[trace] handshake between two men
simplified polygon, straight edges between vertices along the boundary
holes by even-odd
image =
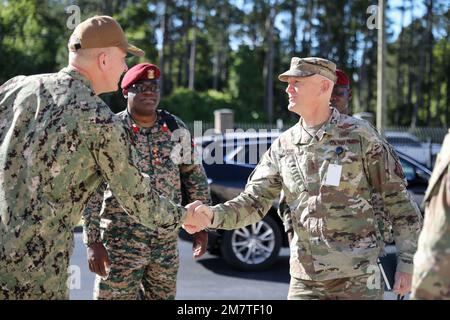
[[[200,201],[195,201],[185,206],[187,213],[186,218],[182,226],[188,233],[193,234],[198,232],[206,228],[210,227],[213,219],[213,213],[210,207],[204,204]]]

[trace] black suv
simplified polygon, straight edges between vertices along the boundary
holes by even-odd
[[[213,204],[222,203],[233,198],[243,191],[249,176],[264,153],[278,136],[279,132],[237,133],[223,135],[207,136],[196,139],[196,143],[203,155],[203,162],[210,185]],[[288,240],[281,220],[277,213],[278,201],[274,201],[273,206],[262,220],[246,227],[230,231],[218,230],[209,234],[209,241],[208,250],[211,254],[221,255],[230,266],[242,270],[253,271],[260,270],[270,267],[277,259],[281,247],[288,247]],[[420,205],[428,183],[431,173],[427,167],[402,153],[398,152],[408,183],[408,189],[412,194],[415,200]]]

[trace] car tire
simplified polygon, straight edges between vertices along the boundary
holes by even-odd
[[[264,219],[254,224],[238,229],[224,232],[221,245],[222,256],[230,266],[238,270],[251,271],[257,271],[267,269],[277,260],[282,242],[282,237],[280,227],[271,216],[266,216]]]
[[[222,252],[220,247],[216,246],[212,246],[214,247],[208,247],[207,251],[208,251],[209,254],[216,256],[222,256]]]

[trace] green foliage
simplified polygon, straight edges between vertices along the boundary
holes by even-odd
[[[214,90],[209,90],[202,92],[194,91],[184,88],[178,88],[170,95],[161,99],[160,108],[165,109],[178,116],[184,121],[189,122],[196,120],[201,120],[211,122],[213,121],[213,114],[214,110],[226,108],[234,109],[235,105],[234,105],[230,94],[216,91]]]
[[[131,66],[138,63],[147,61],[153,63],[157,63],[158,53],[156,47],[156,40],[154,31],[157,26],[157,17],[155,12],[148,10],[146,1],[128,5],[128,6],[113,16],[121,25],[124,30],[126,30],[127,38],[130,43],[144,50],[146,53],[145,57],[130,57],[128,63]]]
[[[61,39],[68,37],[60,30],[64,30],[64,19],[57,19],[63,12],[63,8],[56,8],[53,10],[46,10],[53,1],[21,0],[7,1],[0,2],[0,83],[1,83],[12,77],[20,74],[29,75],[29,74],[50,72],[55,69],[55,55],[61,45]]]
[[[242,117],[246,120],[263,120],[265,115],[262,108],[264,95],[264,89],[262,75],[262,67],[264,58],[262,50],[253,50],[248,46],[243,45],[239,47],[239,51],[232,53],[232,66],[229,79],[229,86],[232,97],[236,100],[236,108],[239,113],[239,117]]]
[[[288,68],[291,56],[318,56],[331,59],[351,76],[353,92],[352,111],[376,111],[377,30],[369,30],[366,25],[368,4],[367,0],[304,1],[294,0],[266,1],[186,0],[180,1],[140,0],[0,0],[0,84],[15,75],[54,72],[67,65],[67,42],[71,32],[66,26],[68,15],[63,9],[73,3],[80,7],[82,20],[97,14],[113,15],[123,27],[130,42],[146,51],[145,57],[128,59],[129,66],[146,61],[158,64],[163,71],[164,97],[161,105],[187,121],[198,120],[212,121],[214,109],[230,108],[236,111],[235,117],[238,122],[266,122],[266,91],[263,70],[267,63],[266,54],[273,48],[273,118],[282,118],[287,122],[294,119],[286,109],[285,84],[278,81],[277,76]],[[412,23],[402,27],[399,38],[392,37],[392,25],[400,22],[387,20],[387,37],[388,41],[386,79],[389,124],[410,125],[417,105],[417,125],[450,126],[450,120],[450,22],[450,4],[444,0],[400,0],[396,6],[387,1],[388,17],[397,18],[389,13],[395,10],[399,13],[403,4],[405,17],[414,16]],[[114,112],[122,111],[126,103],[119,91],[102,96]],[[189,64],[195,34],[195,91],[187,90],[190,69]],[[277,13],[272,48],[268,44],[267,18],[273,8]],[[430,21],[426,16],[431,3],[433,7]],[[424,10],[418,10],[419,3],[426,6]],[[292,21],[297,27],[292,31]],[[163,42],[163,30],[167,31]],[[432,24],[432,33],[428,28]]]

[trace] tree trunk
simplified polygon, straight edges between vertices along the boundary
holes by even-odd
[[[291,56],[296,56],[297,50],[296,44],[297,32],[297,23],[296,19],[297,15],[297,6],[298,8],[297,0],[291,0],[290,3],[290,9],[289,7],[291,17],[290,32],[290,40],[289,40],[291,52]]]
[[[192,46],[192,42],[193,14],[194,5],[193,0],[188,0],[188,4],[186,9],[187,13],[187,29],[185,40],[185,54],[183,58],[184,72],[185,76],[184,77],[184,86],[187,87],[189,86],[190,65],[190,61]]]
[[[229,34],[228,27],[230,23],[229,9],[229,5],[227,1],[224,1],[222,10],[221,11],[221,15],[220,20],[223,24],[223,29],[220,33],[220,40],[219,44],[220,44],[218,56],[218,77],[217,90],[222,90],[224,86],[227,82],[227,64],[229,52],[229,46],[228,48],[229,38]]]
[[[264,67],[265,91],[265,97],[264,101],[265,107],[267,114],[268,123],[273,124],[273,75],[274,53],[274,24],[277,13],[277,0],[275,3],[270,7],[268,15],[266,18],[265,29],[266,27],[267,43],[268,49],[265,60]]]
[[[181,54],[177,77],[177,87],[187,87],[187,77],[189,70],[189,65],[188,65],[190,53],[190,46],[189,31],[191,27],[191,0],[186,1],[184,9],[182,31],[180,36],[184,44],[184,52]]]
[[[446,128],[450,127],[450,63],[448,60],[445,62],[446,68],[445,76],[446,80]],[[450,50],[448,50],[448,46],[445,46],[444,52],[445,56],[449,56],[450,52]]]
[[[408,81],[407,102],[407,107],[409,108],[413,105],[412,102],[412,95],[414,83],[415,76],[414,75],[413,65],[410,60],[408,64]],[[415,35],[413,25],[414,17],[412,17],[411,28],[410,26],[409,37],[409,41],[411,48],[412,46]],[[414,12],[414,0],[410,0],[410,10],[413,15]],[[411,57],[412,53],[410,50],[408,53],[408,57]]]
[[[425,48],[422,46],[420,46],[419,57],[419,70],[417,79],[416,94],[416,101],[414,105],[412,117],[411,122],[411,128],[414,129],[416,128],[418,120],[418,113],[419,107],[423,107],[423,87],[422,85],[425,74],[426,61],[425,52]]]
[[[450,127],[450,65],[447,61],[447,65],[446,80],[446,126],[447,128]]]
[[[397,77],[396,81],[397,89],[396,88],[397,95],[396,97],[397,101],[394,121],[397,126],[401,125],[400,124],[400,115],[403,115],[402,109],[404,108],[403,89],[403,76],[401,67],[403,63],[403,53],[404,47],[403,49],[404,26],[405,4],[405,0],[403,0],[401,8],[401,18],[400,22],[401,24],[401,28],[399,40],[399,44],[397,56]]]
[[[218,90],[219,76],[219,70],[220,48],[219,50],[217,43],[214,50],[215,52],[213,62],[213,80],[212,87],[214,90]]]
[[[192,37],[192,38],[189,63],[189,78],[188,87],[191,91],[195,89],[195,75],[196,53],[196,44],[197,38],[196,40],[197,18],[197,5],[195,0],[193,2],[194,6],[193,11],[194,12],[193,16]]]
[[[442,110],[444,110],[444,106],[442,105],[443,99],[442,100],[443,96],[441,90],[442,85],[444,81],[441,80],[444,80],[440,77],[436,77],[436,83],[433,87],[434,92],[436,99],[436,108],[438,111],[438,116],[436,120],[436,125],[438,126],[440,122],[439,116],[439,112]]]
[[[174,85],[173,84],[173,77],[172,79],[173,74],[173,70],[174,50],[174,43],[173,39],[170,39],[169,44],[169,52],[167,64],[168,67],[167,70],[166,85],[167,93],[171,93],[173,90]]]
[[[216,40],[214,46],[213,70],[213,84],[212,86],[214,90],[218,90],[219,86],[219,82],[221,67],[221,61],[222,57],[221,56],[223,41],[223,36],[222,32],[219,32]]]
[[[312,31],[312,23],[314,11],[314,5],[315,1],[308,1],[305,10],[304,17],[305,25],[306,23],[304,32],[302,36],[302,52],[304,56],[310,56],[311,54],[312,42],[311,43],[312,35],[311,37]]]
[[[373,43],[372,48],[369,53],[369,61],[367,73],[368,84],[367,87],[367,110],[375,113],[373,109],[371,108],[372,102],[375,98],[375,96],[373,93],[377,91],[375,89],[374,91],[373,79],[375,78],[376,80],[376,75],[374,74],[374,70],[376,70],[377,64],[377,50],[374,48],[377,48],[377,42],[373,40],[372,45]]]
[[[327,56],[330,54],[332,46],[333,45],[330,40],[331,40],[332,36],[332,26],[330,21],[326,21],[325,26],[326,24],[326,35],[324,41],[320,41],[319,38],[319,52],[323,52],[323,56],[330,59],[331,58]],[[336,2],[334,1],[325,1],[323,4],[324,7],[321,9],[324,9],[327,15],[328,16],[332,11],[335,16],[337,12],[333,12],[336,7]]]
[[[362,61],[361,66],[359,69],[359,77],[358,75],[359,80],[357,84],[358,88],[358,99],[357,103],[358,107],[358,111],[369,111],[368,105],[367,103],[368,99],[366,97],[367,90],[365,90],[368,85],[367,73],[368,65],[365,61],[369,58],[368,55],[368,43],[369,39],[368,39],[367,30],[364,39],[364,45],[362,53]],[[366,105],[362,106],[363,102]]]
[[[220,56],[222,41],[222,32],[219,31],[215,39],[213,46],[214,50],[213,63],[213,73],[212,71],[213,79],[212,87],[214,90],[218,90],[219,83],[220,63]],[[221,13],[223,12],[222,4],[217,3],[218,11],[219,9]],[[222,15],[223,14],[221,14],[218,22],[220,26]]]
[[[427,97],[427,101],[425,107],[427,111],[426,118],[426,124],[429,125],[431,118],[431,96],[432,98],[431,89],[432,74],[433,58],[433,36],[432,32],[433,28],[433,0],[428,0],[426,4],[427,8],[427,30],[426,37],[427,35],[426,47],[427,59],[426,68],[427,70],[424,76],[426,80],[426,85],[425,85]]]
[[[431,106],[429,105],[424,106],[424,96],[425,86],[427,85],[427,81],[429,77],[429,72],[427,72],[427,60],[431,59],[430,56],[430,49],[432,54],[432,47],[431,43],[432,39],[432,18],[433,0],[426,0],[427,14],[427,23],[426,30],[423,34],[421,43],[425,44],[419,46],[419,70],[417,80],[416,94],[417,98],[413,109],[413,113],[411,123],[411,128],[416,128],[418,121],[418,116],[419,108],[426,108],[426,120],[427,125],[430,118],[430,112]],[[427,102],[430,104],[430,101]],[[428,93],[429,96],[429,90]]]
[[[171,0],[164,0],[164,9],[163,18],[161,19],[160,26],[163,37],[162,38],[162,43],[161,48],[159,51],[159,64],[161,72],[161,94],[162,96],[167,93],[167,87],[165,78],[166,76],[166,50],[168,44],[169,34],[170,8],[170,4]]]

